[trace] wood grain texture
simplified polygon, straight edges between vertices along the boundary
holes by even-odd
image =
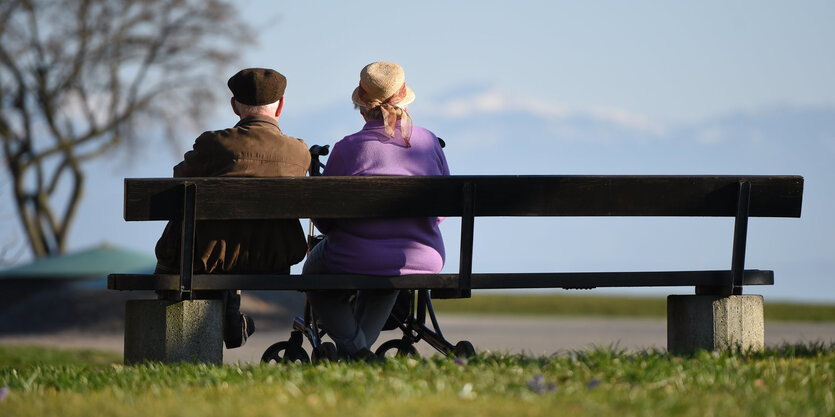
[[[474,216],[734,216],[736,212],[738,182],[751,181],[750,217],[800,217],[804,179],[799,176],[453,176],[449,177],[361,177],[125,179],[125,220],[167,220],[181,218],[183,183],[195,183],[197,188],[197,219],[334,218],[439,216],[457,217],[462,215],[461,193],[465,183],[472,183],[477,196],[474,207]]]

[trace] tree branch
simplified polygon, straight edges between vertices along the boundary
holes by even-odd
[[[29,200],[23,184],[23,179],[21,175],[14,177],[14,190],[15,202],[17,207],[17,211],[24,229],[27,234],[29,243],[32,250],[36,257],[41,257],[48,254],[48,247],[44,239],[42,231],[37,221],[31,216],[27,207]]]
[[[79,161],[72,155],[72,151],[68,149],[67,161],[73,175],[73,189],[64,211],[60,225],[55,234],[57,247],[59,252],[64,252],[69,228],[76,213],[82,194],[84,179],[84,175],[79,165]]]
[[[78,78],[87,58],[87,49],[90,38],[89,17],[90,0],[83,0],[79,6],[78,16],[76,20],[79,26],[78,35],[78,47],[72,55],[74,58],[67,74],[61,82],[57,83],[56,90],[72,89],[75,82]]]
[[[64,171],[64,170],[68,168],[68,163],[66,159],[63,159],[59,165],[53,172],[52,176],[48,185],[46,188],[47,195],[52,195],[55,191],[59,182],[61,175]]]
[[[86,162],[106,155],[119,146],[136,143],[145,126],[138,123],[146,117],[157,121],[151,132],[162,122],[168,128],[176,112],[181,127],[183,119],[198,120],[202,113],[185,111],[182,103],[197,92],[206,93],[206,80],[215,77],[230,55],[226,49],[245,36],[245,26],[235,18],[235,11],[226,0],[144,0],[140,2],[125,0],[9,0],[0,2],[0,135],[6,168],[14,182],[13,194],[18,216],[33,254],[38,257],[63,250],[82,197],[85,178],[83,168]]]

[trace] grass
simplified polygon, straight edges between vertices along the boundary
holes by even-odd
[[[495,354],[460,360],[438,358],[389,360],[382,364],[346,363],[276,366],[257,365],[211,366],[190,364],[125,366],[103,359],[111,357],[76,351],[54,352],[41,360],[45,350],[34,356],[28,348],[0,347],[0,386],[8,387],[0,405],[1,416],[78,416],[101,415],[126,416],[311,416],[318,415],[357,416],[508,416],[583,415],[608,416],[658,415],[681,416],[727,415],[752,416],[819,416],[835,414],[832,385],[835,380],[835,345],[788,346],[757,354],[715,354],[704,352],[684,358],[656,352],[629,354],[610,349],[579,352],[559,356],[538,358]]]
[[[615,297],[595,296],[535,295],[492,294],[476,293],[471,299],[433,300],[434,306],[439,313],[473,314],[524,315],[598,316],[607,317],[666,317],[666,298]],[[764,317],[766,321],[797,321],[826,322],[835,321],[835,305],[822,305],[779,303],[765,301],[764,306]]]
[[[0,369],[21,369],[35,365],[56,367],[65,366],[75,366],[79,364],[91,367],[101,367],[122,362],[122,355],[114,352],[89,349],[58,349],[40,346],[8,346],[0,345]]]

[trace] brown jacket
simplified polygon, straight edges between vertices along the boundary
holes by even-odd
[[[205,132],[196,139],[192,150],[186,153],[183,161],[174,167],[174,177],[210,177],[214,176],[255,177],[304,176],[310,164],[310,153],[304,141],[282,134],[275,118],[258,116],[244,118],[232,128],[216,131]],[[194,273],[288,273],[291,265],[299,262],[305,257],[306,243],[299,220],[241,220],[237,221],[199,221],[196,226]],[[170,221],[156,245],[157,273],[179,273],[181,225],[179,221]]]

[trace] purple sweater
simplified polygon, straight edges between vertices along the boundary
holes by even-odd
[[[415,273],[437,273],[442,269],[445,257],[444,245],[439,228],[440,218],[417,218],[329,220],[321,219],[313,221],[317,228],[327,236],[324,249],[328,268],[333,272],[339,272],[388,276]],[[414,126],[410,141],[411,147],[407,148],[402,138],[399,126],[395,129],[396,137],[392,138],[385,134],[382,121],[375,120],[367,123],[360,132],[345,137],[336,143],[330,153],[323,175],[328,176],[344,176],[399,175],[414,176],[449,175],[449,168],[436,136],[424,128]]]

